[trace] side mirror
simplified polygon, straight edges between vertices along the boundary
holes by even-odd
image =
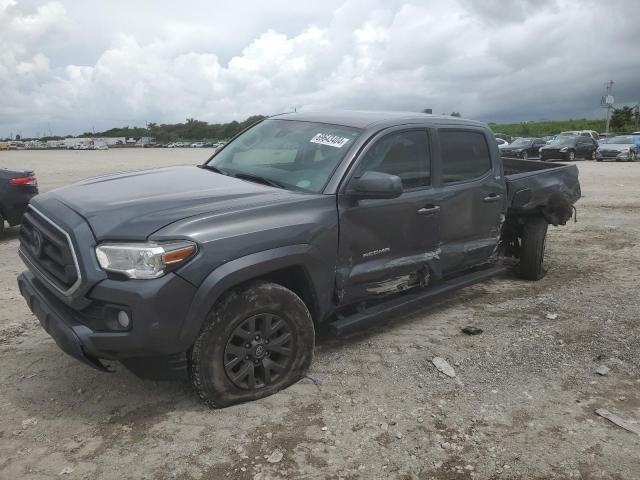
[[[390,199],[399,197],[403,191],[402,182],[399,176],[373,171],[369,171],[364,173],[361,177],[353,179],[350,183],[350,187],[348,193],[355,198],[360,199]]]

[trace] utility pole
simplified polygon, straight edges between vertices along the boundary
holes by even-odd
[[[605,82],[606,94],[601,100],[601,106],[606,107],[607,109],[606,126],[606,130],[607,136],[609,133],[611,115],[611,112],[613,108],[614,101],[614,97],[612,92],[612,88],[614,83],[612,79],[606,83]]]

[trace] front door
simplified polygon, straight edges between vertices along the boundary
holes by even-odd
[[[396,199],[355,199],[347,194],[339,194],[338,199],[340,228],[339,255],[336,279],[336,288],[339,301],[343,305],[394,293],[428,284],[432,275],[439,276],[439,225],[440,209],[435,201],[431,184],[431,150],[427,128],[406,128],[396,127],[377,135],[359,157],[350,175],[350,181],[369,171],[374,171],[396,175],[401,178],[404,192]]]

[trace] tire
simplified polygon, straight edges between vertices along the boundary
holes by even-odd
[[[573,150],[569,150],[566,154],[566,160],[569,161],[574,161],[575,159],[575,151]]]
[[[522,155],[522,159],[524,160],[528,160],[528,153],[527,151],[523,151]]]
[[[206,323],[188,355],[190,377],[197,392],[207,405],[213,408],[220,408],[269,396],[287,387],[303,378],[312,361],[315,340],[314,324],[305,303],[293,292],[278,284],[256,281],[237,288],[224,295],[216,304],[208,316]]]
[[[0,237],[1,239],[4,234],[5,224],[5,220],[1,212],[0,213]]]
[[[596,152],[594,149],[589,155],[585,156],[585,160],[597,160],[597,157]]]
[[[632,152],[630,155],[629,161],[632,162],[638,161],[637,160],[637,152]]]
[[[523,279],[536,281],[544,277],[544,256],[548,223],[544,217],[536,216],[527,220],[522,229],[522,234],[520,256],[520,275]]]

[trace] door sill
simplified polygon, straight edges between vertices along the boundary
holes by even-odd
[[[338,336],[346,334],[365,326],[369,326],[378,320],[382,320],[388,315],[406,309],[418,306],[426,300],[484,281],[507,271],[508,267],[503,265],[495,265],[467,273],[445,280],[425,289],[395,297],[386,302],[373,306],[349,316],[338,315],[336,320],[328,324],[330,332]]]

